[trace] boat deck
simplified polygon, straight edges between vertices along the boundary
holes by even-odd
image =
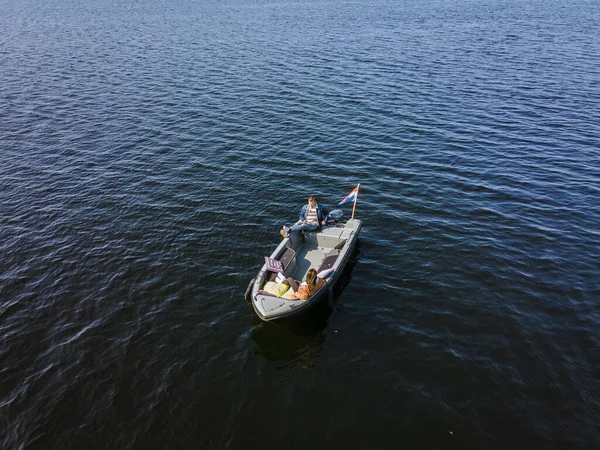
[[[323,259],[326,252],[331,249],[303,244],[296,251],[296,256],[297,268],[293,276],[294,279],[304,281],[306,274],[310,268],[318,269]]]

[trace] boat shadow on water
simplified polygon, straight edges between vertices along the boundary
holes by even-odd
[[[326,339],[326,330],[328,326],[329,318],[340,303],[342,294],[352,279],[353,270],[359,259],[361,244],[359,239],[349,261],[332,290],[332,294],[326,296],[302,315],[283,319],[273,322],[264,322],[254,315],[253,322],[254,326],[250,334],[255,347],[255,353],[260,355],[271,361],[278,361],[286,365],[299,363],[305,368],[314,367],[316,359],[322,350]]]

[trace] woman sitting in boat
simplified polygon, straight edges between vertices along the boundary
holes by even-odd
[[[319,229],[321,225],[326,225],[328,220],[328,211],[318,205],[317,200],[315,196],[308,196],[308,204],[304,205],[299,215],[299,221],[291,227],[283,226],[279,233],[285,238],[289,237],[292,232],[297,231],[313,231]]]
[[[287,280],[294,292],[293,298],[301,300],[306,300],[309,298],[319,289],[325,284],[325,280],[317,277],[317,270],[310,268],[306,275],[306,282],[298,286],[297,282],[289,278]]]

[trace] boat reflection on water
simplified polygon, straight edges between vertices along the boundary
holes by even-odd
[[[341,296],[351,280],[354,267],[359,260],[361,244],[359,239],[347,265],[333,288],[332,294],[326,297],[311,309],[299,316],[283,319],[276,322],[264,322],[255,316],[253,320],[254,326],[250,334],[255,347],[255,353],[260,355],[271,361],[278,361],[286,365],[290,364],[294,365],[299,364],[307,368],[315,366],[317,358],[320,354],[325,343],[329,318],[340,301]]]

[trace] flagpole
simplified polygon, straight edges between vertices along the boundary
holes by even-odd
[[[360,184],[360,182],[357,186],[356,196],[355,197],[352,213],[352,215],[351,219],[354,219],[354,215],[357,201],[359,192]]]

